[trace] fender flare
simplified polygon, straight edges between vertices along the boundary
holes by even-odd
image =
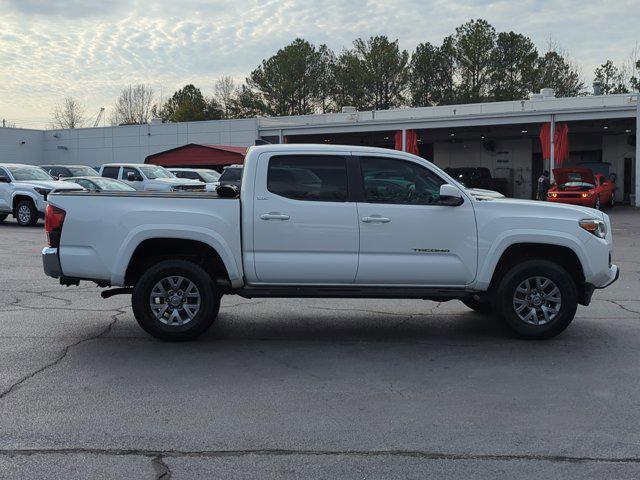
[[[138,227],[129,232],[118,250],[111,274],[111,284],[123,286],[126,272],[134,252],[142,242],[156,238],[171,238],[197,241],[208,245],[218,253],[226,269],[233,286],[239,286],[242,282],[242,271],[231,248],[220,234],[213,230],[205,228],[192,226],[188,228],[175,225],[151,225],[147,224]]]
[[[15,197],[19,196],[28,197],[33,201],[37,208],[37,198],[35,192],[31,192],[26,190],[17,190],[11,193],[11,206],[12,212],[14,207]]]
[[[568,248],[575,253],[582,267],[585,276],[589,275],[591,271],[587,253],[584,248],[583,242],[571,235],[561,232],[549,230],[519,229],[504,231],[496,238],[485,257],[485,262],[479,266],[475,287],[481,290],[486,290],[489,286],[498,263],[509,247],[518,244],[534,244],[555,245]]]

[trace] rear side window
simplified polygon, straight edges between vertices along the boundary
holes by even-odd
[[[267,181],[267,189],[272,193],[288,198],[297,200],[335,202],[346,202],[348,197],[346,161],[344,157],[334,156],[306,156],[289,155],[272,157],[269,162]]]
[[[110,166],[108,167],[104,167],[102,171],[102,176],[108,178],[117,179],[119,170],[119,167]]]

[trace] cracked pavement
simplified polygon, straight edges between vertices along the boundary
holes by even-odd
[[[470,311],[460,303],[392,300],[245,299],[225,296],[218,321],[200,341],[178,344],[162,343],[147,336],[135,323],[127,295],[101,300],[98,288],[86,283],[68,289],[43,275],[39,255],[45,237],[41,227],[19,228],[10,220],[0,226],[0,260],[3,264],[0,297],[0,478],[232,478],[249,479],[280,478],[640,478],[640,256],[640,211],[618,207],[611,213],[615,238],[614,260],[622,269],[620,281],[595,295],[591,307],[579,307],[576,320],[564,334],[548,342],[528,342],[506,338],[492,320]]]

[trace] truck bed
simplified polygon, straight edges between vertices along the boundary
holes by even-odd
[[[113,285],[122,285],[128,262],[138,245],[148,238],[174,238],[191,239],[209,244],[224,256],[225,263],[232,262],[230,274],[242,278],[240,234],[240,200],[220,198],[214,193],[158,192],[107,192],[101,193],[76,192],[49,195],[49,203],[64,210],[66,214],[59,249],[60,265],[64,276],[103,281]]]

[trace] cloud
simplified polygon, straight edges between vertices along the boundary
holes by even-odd
[[[594,68],[608,57],[619,63],[626,59],[640,39],[640,30],[627,27],[640,23],[640,13],[635,0],[619,0],[609,6],[607,1],[567,0],[561,3],[544,0],[503,1],[485,0],[466,1],[430,0],[354,0],[350,2],[335,0],[241,0],[237,1],[169,0],[124,0],[92,2],[80,0],[0,0],[0,116],[19,120],[24,118],[44,124],[55,103],[66,95],[76,96],[86,103],[88,113],[97,112],[101,106],[109,107],[123,87],[140,82],[149,84],[166,98],[177,88],[192,82],[210,94],[216,77],[227,73],[241,81],[261,61],[298,36],[317,44],[326,43],[336,51],[349,46],[355,38],[383,34],[399,39],[401,47],[411,51],[421,42],[439,43],[459,25],[472,18],[486,18],[498,31],[513,30],[530,36],[542,51],[550,38],[562,45],[580,66],[588,82]]]

